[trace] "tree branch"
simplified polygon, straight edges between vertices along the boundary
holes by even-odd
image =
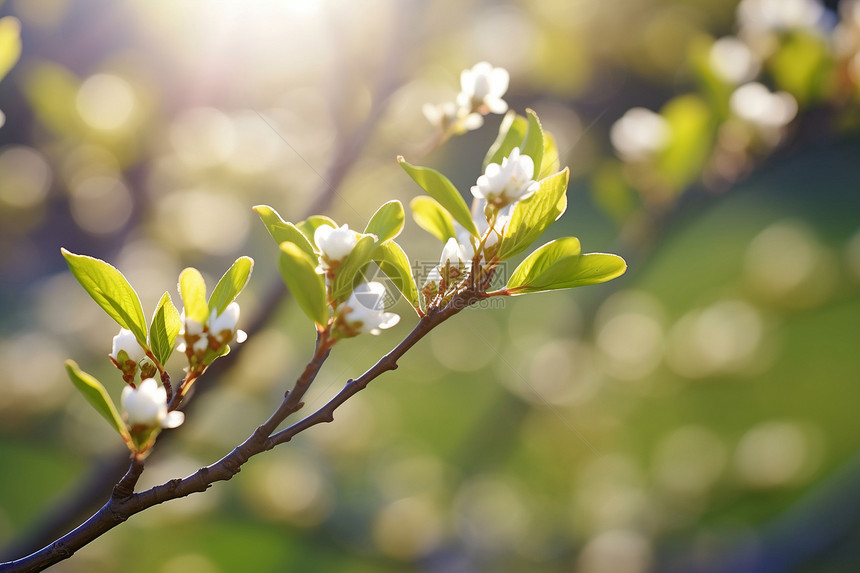
[[[0,564],[0,573],[15,573],[40,571],[72,556],[75,552],[134,515],[155,505],[207,490],[214,482],[230,480],[251,457],[289,441],[296,435],[320,423],[334,421],[334,412],[337,408],[383,373],[396,369],[398,360],[435,327],[482,298],[483,294],[469,291],[456,294],[446,307],[429,311],[404,340],[359,377],[348,381],[343,389],[319,410],[280,432],[272,434],[283,421],[302,406],[301,399],[315,378],[330,353],[331,348],[324,337],[318,337],[313,357],[275,412],[242,443],[218,461],[183,479],[174,479],[140,493],[133,493],[133,488],[144,467],[142,460],[135,458],[126,474],[116,486],[108,502],[83,524],[44,548],[24,558]]]

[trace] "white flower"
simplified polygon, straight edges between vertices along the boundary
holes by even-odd
[[[733,93],[730,99],[730,108],[737,117],[755,126],[765,130],[779,129],[788,124],[796,115],[798,108],[797,103],[793,96],[786,92],[772,92],[765,86],[760,83],[752,82],[742,86]]]
[[[229,339],[232,339],[240,314],[240,306],[235,302],[231,302],[219,316],[217,310],[213,310],[209,319],[209,332],[218,338],[226,330],[229,334]]]
[[[176,428],[184,422],[184,413],[177,411],[167,413],[166,390],[157,384],[156,380],[152,378],[146,378],[136,389],[126,386],[121,394],[121,405],[124,412],[126,421],[130,427],[139,426],[169,428]]]
[[[479,113],[473,112],[468,108],[463,107],[459,108],[452,102],[448,102],[436,105],[428,103],[422,107],[423,113],[429,122],[444,132],[453,126],[455,132],[462,132],[474,130],[480,128],[484,122],[483,116]]]
[[[750,80],[758,74],[761,66],[761,61],[752,51],[746,43],[736,37],[728,36],[716,40],[709,51],[709,64],[714,73],[724,81],[728,83],[737,85]]]
[[[527,155],[520,155],[520,149],[515,147],[508,157],[504,158],[501,165],[494,163],[488,165],[483,175],[478,178],[475,186],[470,187],[473,196],[499,206],[505,206],[526,198],[533,194],[540,186],[533,178],[534,174],[534,163],[531,157]]]
[[[752,31],[776,31],[796,29],[815,29],[826,15],[826,11],[823,5],[816,0],[742,0],[737,7],[737,17],[741,28]]]
[[[199,336],[203,334],[205,325],[195,320],[186,318],[184,307],[180,314],[180,323],[181,325],[179,335],[183,336],[187,334]]]
[[[450,125],[457,119],[458,111],[456,105],[452,102],[441,103],[436,105],[428,103],[422,107],[422,111],[427,120],[433,125],[445,130]]]
[[[119,362],[118,354],[122,350],[126,352],[128,359],[136,363],[140,362],[145,356],[145,352],[139,344],[131,331],[122,327],[119,333],[113,337],[112,348],[110,355],[115,361]]]
[[[390,328],[397,324],[400,318],[396,313],[384,312],[384,304],[385,288],[379,281],[359,284],[350,296],[346,304],[349,309],[344,315],[344,319],[351,327],[364,333],[379,334],[382,329]]]
[[[349,229],[348,225],[345,224],[339,228],[335,228],[328,225],[322,225],[316,229],[314,236],[314,240],[317,246],[328,261],[340,261],[350,254],[353,249],[356,245],[358,240],[358,233]]]
[[[464,263],[468,260],[465,256],[462,246],[458,241],[458,239],[451,237],[448,240],[443,248],[440,260],[439,267],[445,268],[449,266],[458,266]]]
[[[476,64],[469,70],[463,70],[461,74],[461,91],[457,97],[457,102],[460,107],[469,110],[479,109],[485,107],[487,111],[498,114],[505,113],[509,107],[502,98],[508,89],[509,81],[509,73],[503,68],[495,67],[484,61]]]
[[[661,115],[642,107],[635,107],[630,109],[619,119],[612,126],[610,130],[610,140],[617,151],[624,159],[634,161],[647,159],[665,148],[669,142],[671,134],[671,130],[668,123]]]

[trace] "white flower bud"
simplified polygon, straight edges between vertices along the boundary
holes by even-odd
[[[176,428],[184,422],[184,413],[177,411],[167,413],[166,390],[157,384],[156,380],[152,378],[147,378],[135,389],[127,386],[123,391],[121,397],[121,405],[124,412],[126,421],[130,427],[141,426],[153,428],[159,427],[164,428]]]
[[[209,320],[209,333],[219,339],[226,338],[228,341],[233,338],[236,328],[240,313],[240,307],[236,302],[232,302],[227,306],[222,314],[218,315],[214,309]],[[226,330],[230,336],[221,336]]]
[[[664,149],[669,144],[671,136],[671,129],[667,121],[659,114],[643,107],[635,107],[630,109],[611,126],[610,133],[610,140],[617,151],[625,160],[638,161],[649,159]]]
[[[466,261],[466,257],[464,255],[464,251],[458,240],[452,237],[448,239],[443,249],[440,260],[439,266],[443,268],[450,266],[458,266]]]
[[[477,180],[476,185],[471,188],[473,196],[499,206],[504,206],[529,197],[539,188],[539,184],[533,180],[534,172],[534,163],[531,157],[527,155],[520,155],[520,148],[514,148],[509,156],[503,159],[502,164],[491,163]]]
[[[507,112],[508,105],[502,98],[508,89],[509,81],[509,73],[504,68],[494,67],[486,61],[475,64],[471,69],[461,71],[461,91],[457,97],[457,102],[460,107],[469,110],[484,107],[490,112],[499,114]]]
[[[397,324],[400,318],[396,313],[384,312],[384,306],[385,286],[378,282],[371,282],[358,285],[350,296],[346,304],[349,309],[344,316],[344,320],[351,327],[363,333],[378,334],[384,329],[390,328]]]
[[[334,228],[328,225],[322,225],[315,230],[314,237],[314,241],[324,257],[331,261],[340,261],[350,254],[353,249],[356,245],[358,240],[358,233],[349,229],[348,225],[345,224],[339,228]]]
[[[125,351],[129,359],[136,363],[140,362],[145,356],[145,352],[136,339],[133,333],[129,329],[122,328],[118,334],[113,337],[112,348],[110,355],[115,361],[119,362],[118,354],[121,350]]]

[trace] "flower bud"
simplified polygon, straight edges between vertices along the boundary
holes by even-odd
[[[184,422],[184,413],[176,411],[167,413],[166,390],[157,384],[156,380],[152,378],[147,378],[135,389],[128,387],[124,388],[121,397],[121,403],[125,419],[130,428],[140,427],[153,428],[176,428]]]
[[[240,307],[236,302],[232,302],[225,308],[223,313],[218,315],[214,309],[209,320],[209,334],[214,337],[223,344],[229,343],[233,339],[240,313]]]
[[[378,282],[371,282],[358,285],[350,296],[346,304],[347,310],[343,316],[344,321],[350,329],[362,333],[379,334],[382,329],[390,328],[397,324],[400,318],[396,313],[384,312],[384,306],[385,286]]]
[[[339,228],[335,228],[328,225],[322,225],[315,230],[314,237],[314,241],[321,252],[325,263],[341,261],[348,256],[356,245],[358,240],[358,233],[349,229],[348,225],[345,224]]]
[[[137,364],[145,357],[145,353],[143,349],[137,341],[135,336],[129,329],[121,328],[119,333],[113,337],[112,346],[112,350],[109,356],[120,365],[121,362],[119,353],[123,350],[126,354],[126,359]]]

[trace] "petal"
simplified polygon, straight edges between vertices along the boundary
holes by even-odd
[[[177,411],[169,412],[163,420],[161,424],[162,428],[175,428],[179,426],[184,422],[185,416],[183,412]]]
[[[492,97],[488,97],[483,101],[489,108],[492,113],[497,114],[501,114],[505,113],[508,109],[508,104],[503,99],[499,98]]]
[[[383,329],[387,329],[392,327],[399,323],[400,319],[399,314],[387,312],[382,314],[382,321],[377,328]]]
[[[322,244],[326,242],[331,234],[334,230],[334,228],[327,224],[323,224],[316,229],[314,233],[314,241],[316,245],[320,250],[324,250]]]
[[[505,68],[497,67],[492,70],[491,74],[492,94],[499,97],[503,96],[509,86],[510,77],[508,72]]]

